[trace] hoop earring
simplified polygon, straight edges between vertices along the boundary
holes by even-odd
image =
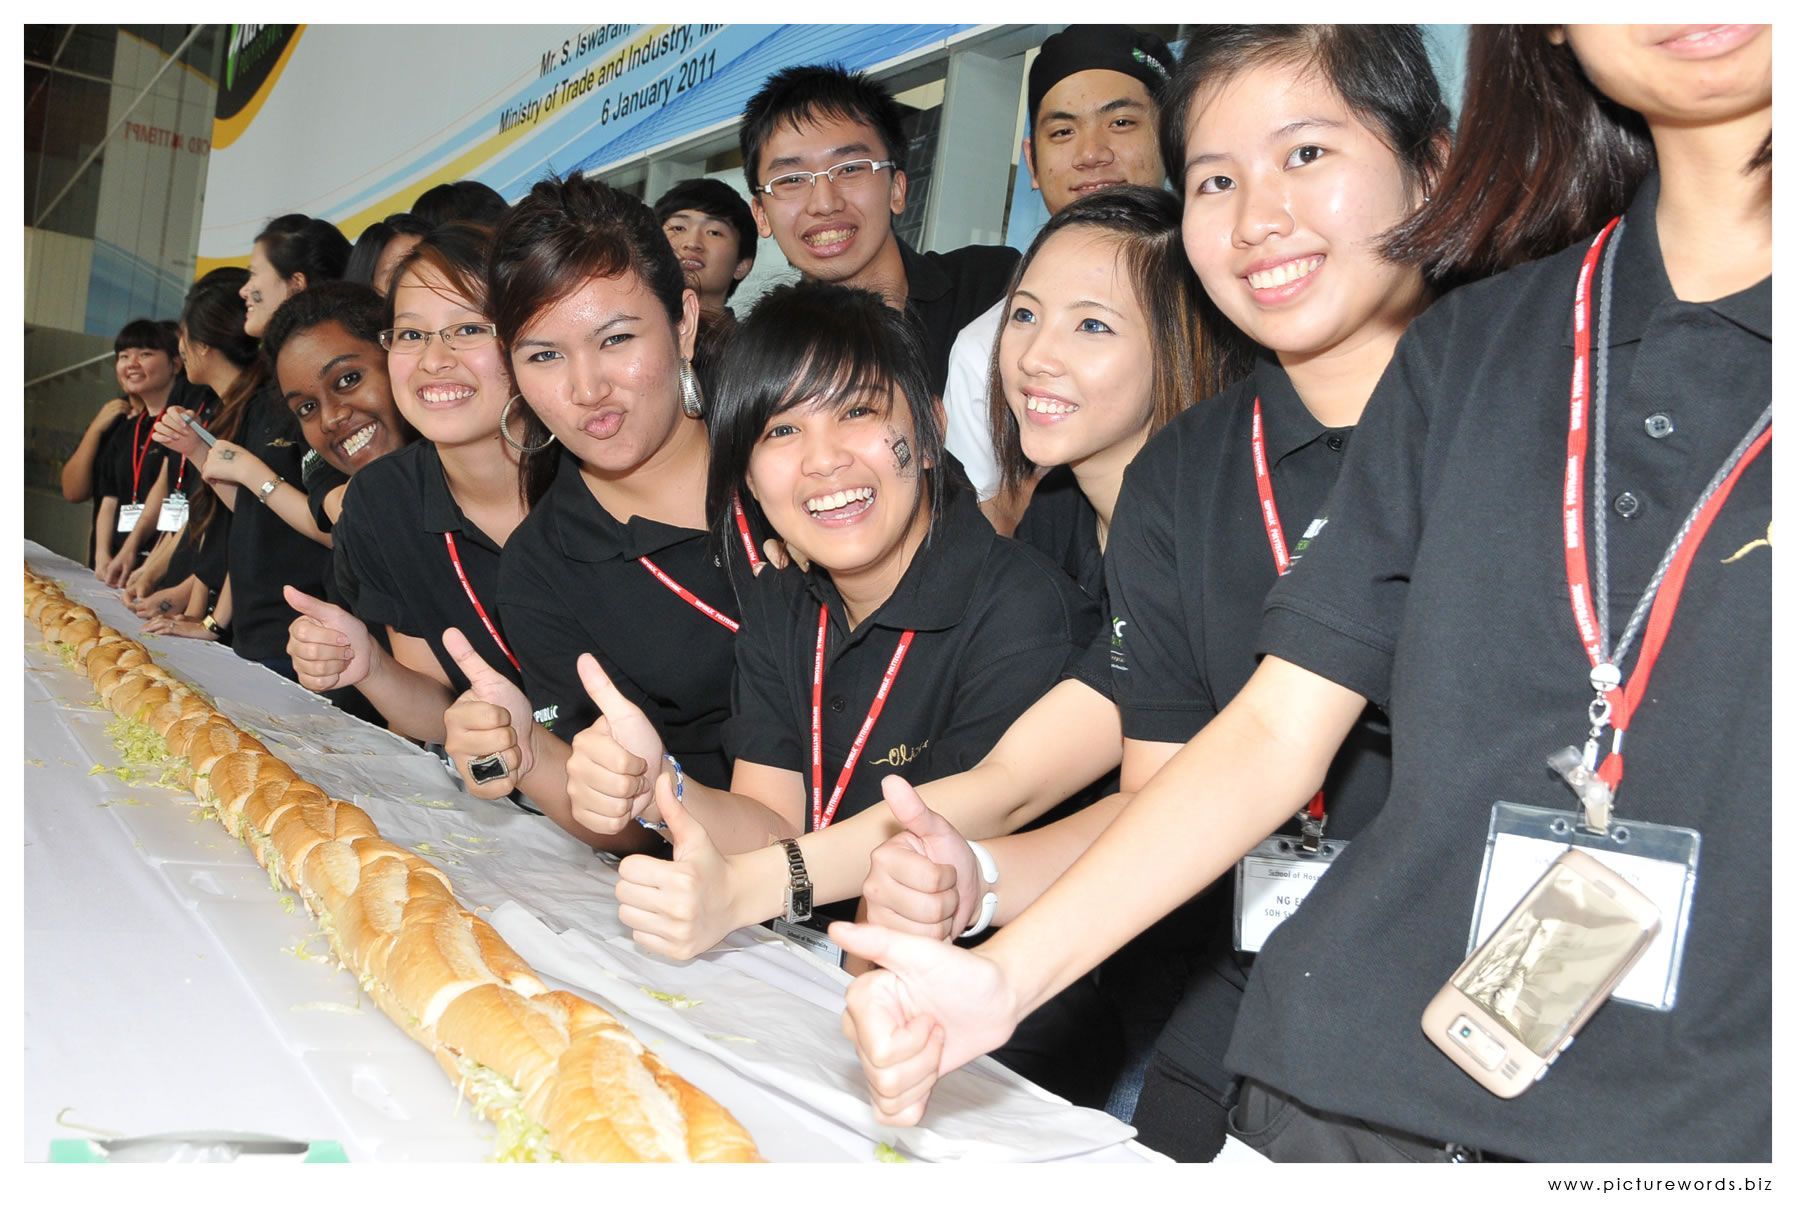
[[[679,381],[682,409],[686,416],[693,419],[702,419],[704,415],[704,400],[703,393],[690,360],[682,359],[679,369]]]
[[[521,443],[512,436],[509,430],[509,419],[513,404],[523,396],[519,393],[509,398],[502,409],[499,418],[498,430],[504,442],[517,452],[527,455],[546,449],[556,441],[555,435],[550,431],[547,439],[538,445],[528,446]]]

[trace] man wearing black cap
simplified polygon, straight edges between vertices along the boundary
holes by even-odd
[[[1157,138],[1158,95],[1176,67],[1172,53],[1160,36],[1119,25],[1072,25],[1046,39],[1030,69],[1027,95],[1030,131],[1023,145],[1024,162],[1050,216],[1088,193],[1117,184],[1162,185],[1165,176]],[[945,399],[948,449],[962,462],[977,489],[983,509],[1000,532],[1012,532],[1028,497],[998,497],[998,472],[989,431],[987,379],[991,353],[1002,320],[1002,299],[963,328],[951,350]]]

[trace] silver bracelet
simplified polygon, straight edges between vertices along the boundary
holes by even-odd
[[[683,769],[678,761],[669,753],[663,753],[664,759],[674,772],[674,794],[677,801],[683,803],[685,786]],[[641,815],[636,817],[637,823],[643,827],[659,833],[664,839],[671,840],[668,836],[669,825],[664,821],[652,821]]]

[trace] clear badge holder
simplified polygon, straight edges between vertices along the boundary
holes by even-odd
[[[159,512],[157,526],[158,532],[177,532],[183,527],[188,517],[189,503],[184,493],[174,492],[166,498]]]
[[[145,508],[142,503],[128,503],[119,505],[116,529],[117,533],[128,534],[134,530],[137,523]]]
[[[1234,948],[1241,953],[1257,953],[1274,930],[1297,911],[1315,885],[1349,843],[1345,841],[1325,838],[1307,844],[1302,836],[1274,835],[1255,846],[1235,865]]]
[[[1494,804],[1466,954],[1480,947],[1526,893],[1567,848],[1577,848],[1600,860],[1651,899],[1663,918],[1660,933],[1613,994],[1611,998],[1657,1011],[1673,1009],[1696,882],[1701,839],[1697,830],[1615,818],[1601,835],[1583,825],[1581,814],[1501,801]]]

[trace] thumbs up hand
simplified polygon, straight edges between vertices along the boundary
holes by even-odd
[[[444,647],[471,685],[444,713],[446,734],[444,744],[470,794],[489,799],[505,797],[534,768],[535,758],[532,740],[535,724],[528,698],[511,680],[490,667],[476,652],[458,628],[447,628],[442,635]],[[507,772],[501,777],[477,783],[469,768],[469,762],[496,755],[503,761]]]
[[[638,706],[621,694],[592,654],[582,653],[576,664],[583,686],[602,715],[573,739],[566,769],[569,799],[574,820],[597,833],[614,835],[643,813],[652,801],[653,780],[663,761],[664,747],[655,727]]]
[[[829,926],[828,935],[849,954],[877,963],[883,968],[860,976],[847,988],[842,1030],[855,1044],[869,1088],[876,1119],[884,1124],[914,1125],[920,1122],[937,1079],[981,1054],[1000,1047],[1014,1031],[1020,1007],[999,965],[979,953],[870,925],[837,922]]]
[[[867,922],[943,941],[957,937],[969,925],[985,890],[979,867],[965,838],[946,820],[931,810],[904,778],[892,775],[882,781],[886,805],[905,830],[884,842],[871,855],[869,873],[861,891],[867,905]]]
[[[729,860],[715,847],[704,827],[674,795],[672,771],[663,768],[654,785],[653,798],[667,826],[674,853],[671,861],[645,855],[631,855],[618,863],[619,879],[616,889],[620,919],[643,949],[674,960],[687,960],[711,948],[732,929],[733,874]]]
[[[299,613],[290,625],[287,651],[293,663],[300,684],[315,692],[356,685],[367,677],[375,660],[375,644],[365,624],[346,610],[286,585],[283,590],[287,604]]]

